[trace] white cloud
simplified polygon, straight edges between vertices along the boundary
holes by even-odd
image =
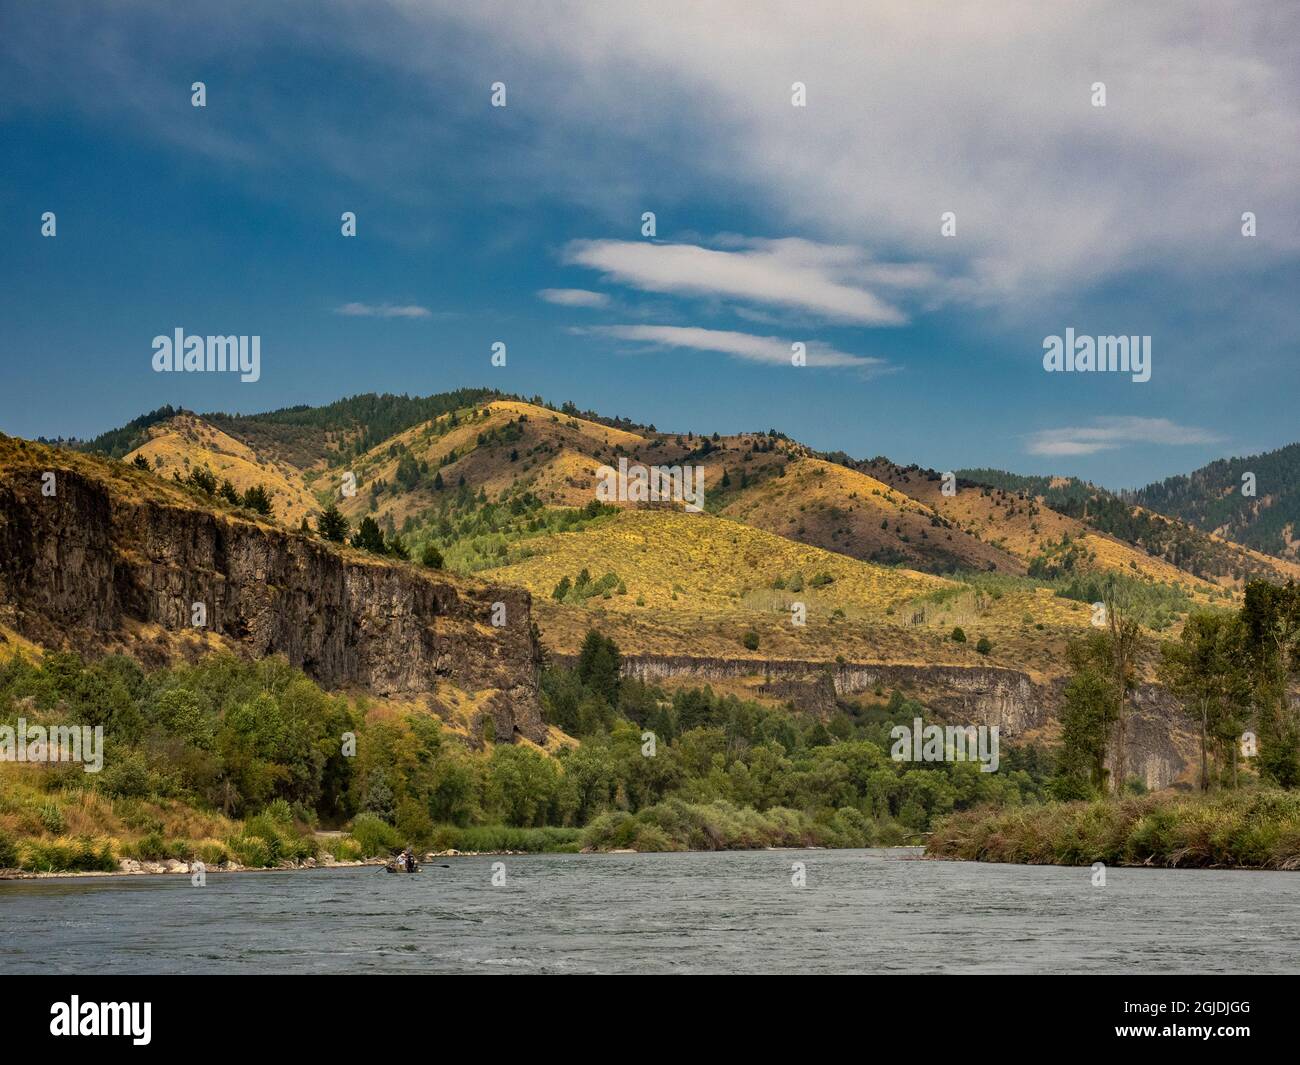
[[[432,316],[432,312],[427,308],[419,305],[368,304],[357,302],[349,302],[335,309],[335,313],[346,316],[392,318],[427,318]]]
[[[722,354],[749,361],[792,367],[792,341],[777,337],[703,328],[656,325],[613,325],[575,328],[575,333],[599,335],[644,343],[663,348],[682,348]],[[885,360],[849,354],[819,343],[806,342],[807,366],[834,367],[854,367],[878,372],[886,366]]]
[[[1026,450],[1031,454],[1043,456],[1069,456],[1088,455],[1135,445],[1188,445],[1217,443],[1220,439],[1216,434],[1194,427],[1180,425],[1166,418],[1124,417],[1095,417],[1092,425],[1085,427],[1066,427],[1039,431],[1030,435]]]
[[[910,0],[824,0],[788,5],[735,1],[549,5],[530,9],[502,0],[466,5],[443,0],[433,21],[449,18],[491,37],[491,53],[509,56],[559,125],[546,144],[584,145],[579,160],[601,179],[572,182],[587,197],[598,186],[623,210],[657,209],[660,235],[673,236],[671,202],[725,196],[743,209],[769,212],[773,229],[885,249],[938,264],[973,301],[1027,305],[1154,264],[1174,272],[1292,257],[1300,247],[1300,231],[1284,222],[1297,211],[1299,81],[1294,76],[1300,15],[1284,5],[1137,5],[1121,0],[1065,5],[1013,0],[992,4],[918,4]],[[1240,238],[1240,212],[1276,219],[1266,242]],[[572,151],[555,153],[550,172],[569,176]],[[957,213],[957,236],[940,237],[940,213]],[[791,107],[791,83],[807,84],[807,107]],[[1090,106],[1094,81],[1107,85],[1107,107]]]
[[[564,289],[548,289],[539,290],[538,295],[544,301],[563,306],[595,308],[607,306],[610,298],[605,294],[589,290],[568,288]]]
[[[918,4],[911,0],[811,0],[795,5],[732,0],[522,5],[512,0],[397,0],[381,5],[331,4],[329,18],[308,24],[274,4],[200,5],[182,15],[156,0],[93,17],[52,5],[0,34],[0,99],[29,107],[72,106],[107,122],[123,120],[265,180],[262,170],[294,160],[314,172],[386,191],[401,207],[394,235],[412,228],[430,240],[443,229],[408,209],[487,190],[515,206],[563,202],[630,227],[645,208],[658,211],[660,233],[681,240],[681,204],[765,219],[762,231],[797,233],[932,263],[954,291],[974,300],[1034,306],[1049,292],[1069,294],[1123,275],[1267,268],[1300,252],[1295,174],[1300,168],[1300,83],[1295,76],[1300,20],[1294,5],[1190,0],[1180,4],[1134,4],[1129,0]],[[162,108],[184,54],[212,64],[242,49],[269,63],[287,54],[347,56],[426,93],[377,115],[341,115],[327,98],[289,101],[248,78],[235,105],[210,111],[201,124],[185,109]],[[484,70],[510,84],[510,107],[493,117],[506,125],[525,115],[528,136],[482,136]],[[1238,227],[1244,209],[1257,213],[1261,236],[1243,240]],[[957,236],[940,237],[940,212],[957,212]],[[807,83],[807,107],[790,106],[790,85]],[[1090,106],[1091,84],[1106,82],[1107,107]],[[287,185],[301,204],[316,190],[314,181]]]
[[[882,285],[916,285],[931,281],[925,269],[913,266],[893,267],[870,263],[860,251],[849,247],[824,245],[802,239],[752,240],[741,238],[743,245],[735,250],[708,248],[695,244],[674,244],[645,241],[575,240],[565,248],[565,262],[600,270],[607,281],[625,284],[645,291],[730,299],[795,309],[838,321],[890,326],[907,321],[904,313],[862,286],[868,278]]]

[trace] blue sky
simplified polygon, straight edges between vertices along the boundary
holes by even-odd
[[[1035,5],[683,4],[238,4],[180,14],[167,4],[124,4],[90,15],[69,4],[9,6],[0,40],[0,316],[0,430],[22,436],[93,435],[166,402],[200,410],[257,411],[373,390],[420,394],[480,384],[696,432],[778,428],[816,447],[946,469],[978,465],[1079,475],[1119,488],[1297,440],[1300,119],[1297,13],[1260,6],[1133,11],[1125,4],[1083,4],[1061,13]],[[262,336],[261,380],[153,373],[151,338],[173,331]],[[1120,374],[1046,374],[1042,340],[1069,327],[1084,335],[1151,335],[1154,365],[1147,384]],[[808,366],[792,367],[786,354],[794,341],[808,345]],[[358,236],[340,235],[341,212],[357,212]],[[490,366],[492,342],[507,343],[507,367]],[[41,237],[42,212],[56,212],[57,237]],[[207,107],[191,107],[192,82],[206,83]],[[1256,213],[1258,236],[1241,235],[1241,212]],[[956,212],[956,236],[940,236],[942,212]],[[507,107],[491,107],[492,83],[505,83]],[[806,84],[807,107],[791,106],[793,82]],[[644,211],[656,213],[656,237],[641,236]],[[1106,83],[1106,107],[1091,106],[1095,81]]]

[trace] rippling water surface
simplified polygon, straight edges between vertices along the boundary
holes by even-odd
[[[181,875],[0,882],[0,972],[100,972],[487,973],[516,972],[1300,972],[1300,874],[1111,868],[1105,887],[1092,887],[1090,870],[919,861],[907,850],[814,851],[451,858],[408,878],[372,868],[211,875],[201,889]],[[791,866],[799,861],[806,867],[806,887],[794,887]],[[505,885],[492,886],[494,862],[505,863]]]

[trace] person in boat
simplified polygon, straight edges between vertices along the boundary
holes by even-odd
[[[415,860],[412,848],[408,845],[403,854],[402,858],[405,866],[406,872],[411,873],[415,872]]]

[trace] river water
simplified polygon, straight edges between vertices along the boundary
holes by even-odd
[[[180,875],[0,882],[0,973],[410,973],[931,972],[970,973],[1101,972],[1105,973],[1300,972],[1300,873],[1110,868],[1104,886],[1093,886],[1091,870],[922,861],[910,850],[718,852],[445,858],[414,876],[394,876],[376,867],[210,875],[202,888]],[[796,887],[794,864],[802,863],[806,883]]]

